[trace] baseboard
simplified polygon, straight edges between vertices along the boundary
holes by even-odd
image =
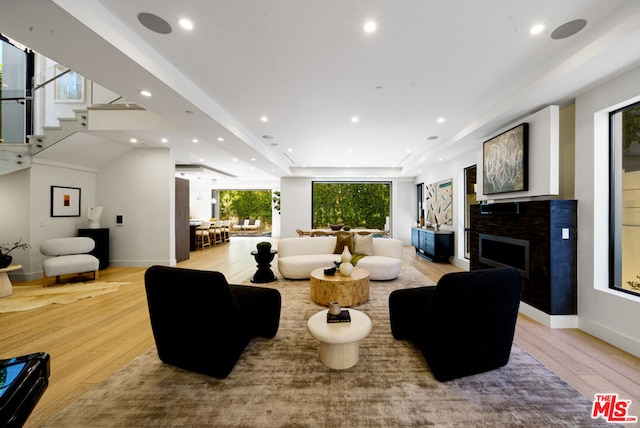
[[[603,325],[583,318],[581,319],[579,329],[598,338],[637,357],[640,357],[640,341],[627,335],[613,330],[609,327]]]
[[[558,328],[579,328],[579,319],[577,315],[550,315],[526,303],[522,302],[520,304],[519,312],[552,329]]]

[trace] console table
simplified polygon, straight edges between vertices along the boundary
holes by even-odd
[[[411,242],[417,253],[431,261],[438,262],[449,262],[449,258],[454,255],[454,231],[435,231],[435,230],[413,227],[411,235]]]

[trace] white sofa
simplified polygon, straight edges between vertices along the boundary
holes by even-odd
[[[279,240],[277,246],[277,263],[280,274],[287,279],[309,279],[311,271],[318,268],[331,266],[334,261],[340,261],[340,254],[334,254],[337,239],[334,235],[325,237],[308,237],[284,238]],[[373,238],[373,255],[368,255],[362,258],[355,265],[368,271],[372,280],[391,280],[398,276],[402,267],[403,248],[400,239]]]
[[[99,259],[90,254],[86,254],[93,250],[95,246],[95,241],[88,237],[71,237],[67,238],[56,238],[43,241],[40,245],[40,252],[46,256],[54,256],[43,261],[43,284],[46,288],[49,282],[48,278],[54,277],[58,283],[61,275],[85,273],[86,272],[93,272],[94,280],[98,278],[99,264]]]

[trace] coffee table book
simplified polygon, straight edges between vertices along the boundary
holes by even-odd
[[[341,310],[341,313],[338,315],[334,315],[327,312],[327,323],[338,323],[351,322],[351,318],[348,310],[344,309],[346,310]]]

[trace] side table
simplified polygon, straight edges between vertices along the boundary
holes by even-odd
[[[268,252],[263,252],[256,250],[250,252],[254,257],[257,263],[257,270],[251,279],[251,283],[267,283],[275,281],[277,279],[271,269],[271,262],[276,254],[277,254],[277,250],[272,249]]]
[[[14,264],[16,265],[11,265],[5,268],[0,269],[0,298],[5,297],[12,295],[13,291],[11,282],[8,276],[8,272],[18,270],[22,268],[22,266],[18,264]]]
[[[345,323],[327,323],[327,314],[328,310],[321,311],[313,315],[308,321],[307,327],[311,336],[320,341],[320,359],[329,368],[340,370],[349,368],[355,365],[359,359],[359,342],[371,332],[372,327],[372,323],[369,317],[365,314],[359,311],[353,309],[349,309],[351,322]]]

